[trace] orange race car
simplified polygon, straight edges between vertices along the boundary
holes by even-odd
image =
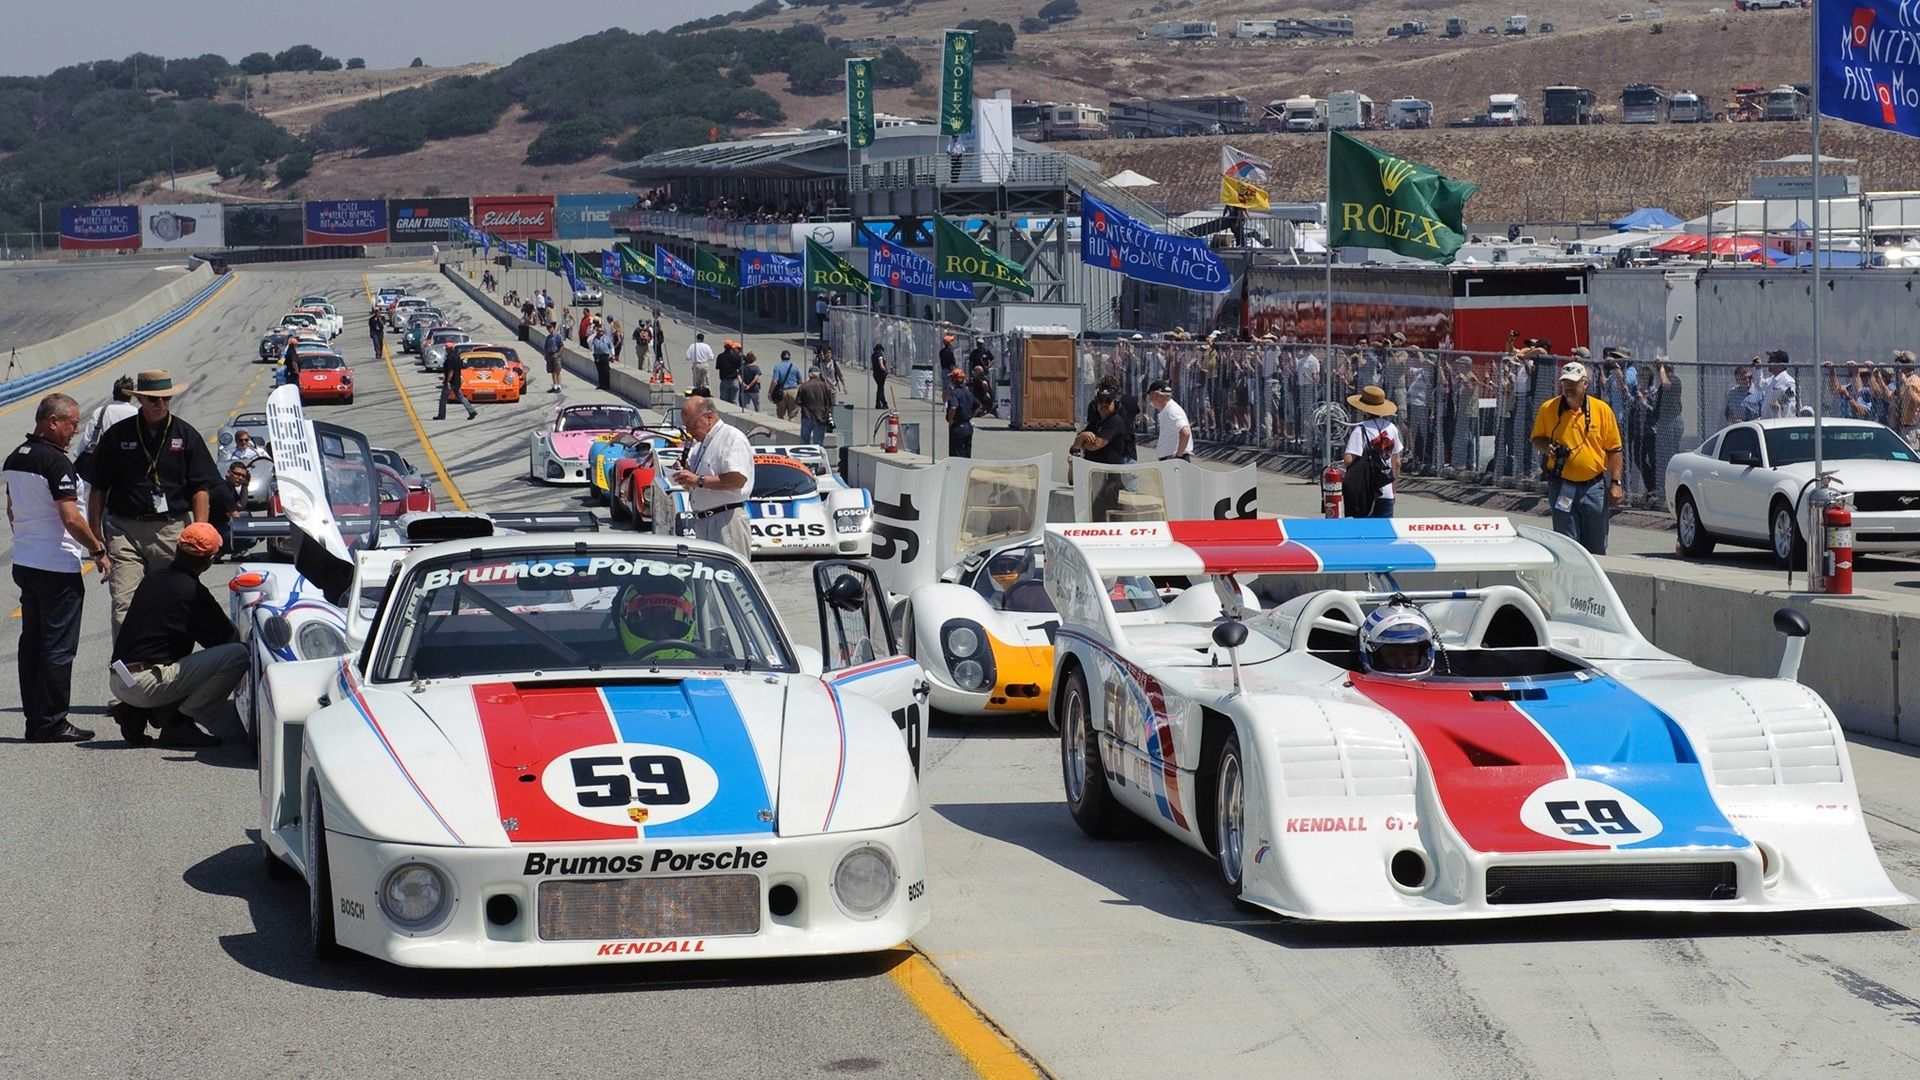
[[[340,353],[330,350],[299,351],[296,356],[301,404],[329,401],[350,404],[354,401],[353,372]]]
[[[524,372],[515,368],[503,351],[492,349],[469,350],[462,354],[461,384],[463,392],[472,402],[516,402],[520,400],[526,383]]]

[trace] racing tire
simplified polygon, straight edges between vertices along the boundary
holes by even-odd
[[[1090,699],[1083,673],[1077,668],[1069,672],[1060,699],[1061,756],[1066,803],[1073,820],[1088,835],[1096,839],[1115,839],[1130,834],[1129,813],[1113,796],[1100,754],[1097,735],[1092,729]]]
[[[1715,547],[1715,540],[1707,531],[1701,521],[1695,501],[1689,492],[1683,489],[1676,496],[1674,512],[1678,547],[1683,558],[1703,558],[1711,555]]]
[[[1230,899],[1238,900],[1243,890],[1246,856],[1244,799],[1245,777],[1240,743],[1236,730],[1229,732],[1217,760],[1214,789],[1215,808],[1213,837],[1221,883]]]
[[[1807,556],[1806,541],[1790,505],[1783,500],[1775,500],[1769,512],[1769,548],[1776,563],[1783,568],[1791,568],[1804,563]]]
[[[312,953],[315,959],[324,962],[333,962],[345,958],[345,952],[338,943],[335,932],[335,901],[330,878],[330,863],[327,856],[324,823],[317,782],[310,779],[307,790],[303,819],[308,872],[309,916],[309,936]]]
[[[627,516],[624,502],[615,496],[610,489],[607,498],[610,521],[616,524],[624,522]]]

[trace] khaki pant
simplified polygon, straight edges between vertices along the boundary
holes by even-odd
[[[105,545],[112,564],[108,580],[111,608],[111,634],[116,641],[136,589],[147,573],[166,569],[174,559],[179,538],[189,517],[158,520],[131,520],[109,514],[104,518]]]
[[[792,419],[798,416],[800,409],[795,389],[787,389],[781,398],[776,404],[776,414],[778,418],[783,420]]]
[[[133,673],[131,682],[124,680],[117,671],[110,670],[110,687],[117,700],[161,713],[161,727],[170,722],[163,714],[174,711],[191,720],[205,721],[210,711],[228,698],[247,670],[249,662],[246,645],[229,643],[192,653],[177,663],[158,665]]]
[[[695,517],[694,525],[696,538],[720,544],[733,550],[744,560],[751,561],[751,534],[748,524],[748,516],[743,505],[703,518]]]

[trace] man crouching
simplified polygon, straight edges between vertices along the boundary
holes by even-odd
[[[111,710],[128,745],[141,746],[155,741],[166,747],[194,748],[218,745],[220,740],[200,727],[211,710],[227,699],[247,669],[248,657],[224,609],[199,580],[221,551],[222,539],[212,524],[194,523],[182,530],[173,562],[162,572],[147,574],[135,592],[114,649],[110,686],[117,701]],[[160,730],[157,741],[146,734],[149,725]]]

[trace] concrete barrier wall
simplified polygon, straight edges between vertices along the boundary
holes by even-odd
[[[173,311],[209,285],[215,279],[212,270],[203,264],[165,286],[147,294],[120,311],[87,324],[44,342],[19,349],[15,358],[20,368],[39,374],[109,345]]]

